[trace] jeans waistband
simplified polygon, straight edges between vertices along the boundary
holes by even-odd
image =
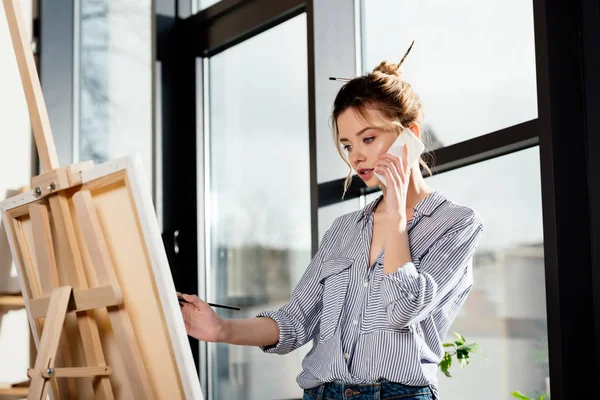
[[[377,398],[390,396],[413,395],[417,395],[432,396],[433,394],[429,386],[409,386],[387,381],[368,384],[355,384],[335,382],[325,383],[312,389],[306,389],[306,391],[312,394],[317,398],[339,398],[350,399],[362,395],[363,397],[378,394]]]

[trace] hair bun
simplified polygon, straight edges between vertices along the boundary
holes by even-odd
[[[400,64],[396,63],[392,63],[387,61],[382,61],[375,69],[374,67],[373,73],[379,72],[380,73],[391,76],[397,77],[401,79],[402,77],[402,73],[399,68]]]

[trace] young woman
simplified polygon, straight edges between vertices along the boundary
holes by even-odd
[[[399,72],[400,65],[383,62],[372,73],[352,79],[341,88],[335,100],[333,113],[334,137],[343,158],[368,186],[382,186],[382,195],[363,209],[337,218],[323,237],[320,247],[294,291],[289,302],[278,310],[261,313],[256,319],[226,320],[219,317],[207,303],[192,295],[182,295],[190,304],[182,304],[182,312],[188,334],[200,340],[261,347],[264,352],[282,354],[290,352],[312,340],[314,346],[304,359],[297,381],[304,390],[304,399],[437,399],[437,369],[444,352],[442,342],[472,286],[472,258],[483,228],[482,220],[476,211],[453,202],[444,194],[429,187],[422,176],[418,163],[407,165],[408,153],[406,147],[401,158],[386,152],[402,130],[407,127],[420,139],[423,110],[419,99]],[[383,185],[374,172],[384,175],[387,186]]]

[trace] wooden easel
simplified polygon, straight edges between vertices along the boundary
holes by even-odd
[[[88,311],[106,307],[121,350],[131,364],[128,369],[129,378],[135,387],[136,398],[154,399],[137,344],[133,339],[133,330],[128,316],[125,310],[119,307],[123,302],[120,289],[113,272],[97,218],[91,205],[91,198],[89,192],[81,191],[76,194],[75,204],[86,244],[90,250],[100,286],[91,289],[87,288],[82,280],[74,274],[69,278],[78,282],[81,289],[75,290],[70,285],[59,286],[58,271],[56,267],[47,208],[38,204],[29,206],[29,212],[32,218],[35,246],[39,267],[41,296],[30,301],[30,312],[34,318],[45,318],[43,331],[35,364],[28,374],[32,378],[28,399],[40,399],[44,397],[50,381],[56,378],[95,378],[94,391],[97,399],[114,399],[110,382],[107,378],[113,371],[106,364],[96,324]],[[72,365],[63,328],[66,322],[67,312],[74,312],[77,318],[85,355],[88,367],[56,367],[59,345],[62,341],[63,357],[67,365]],[[67,389],[71,398],[76,398],[76,389],[72,383]]]
[[[180,339],[185,329],[169,314],[176,306],[164,300],[164,292],[172,288],[164,284],[160,293],[155,281],[148,280],[141,293],[131,294],[128,313],[122,285],[124,272],[116,273],[114,248],[108,249],[106,214],[101,221],[91,190],[100,187],[104,190],[123,181],[130,197],[140,198],[129,185],[131,178],[125,169],[112,168],[110,173],[98,174],[99,178],[83,182],[81,173],[102,169],[87,162],[60,168],[34,59],[30,47],[18,0],[3,0],[5,10],[21,77],[43,173],[31,179],[32,190],[17,198],[9,199],[4,211],[13,257],[17,266],[22,290],[38,352],[34,367],[27,372],[31,380],[28,400],[44,400],[50,387],[54,399],[96,398],[101,399],[125,398],[124,392],[136,399],[202,397],[198,385],[192,382],[189,365],[193,364],[181,346],[171,345],[169,338]],[[149,340],[145,335],[144,315],[131,299],[152,290],[154,283],[154,294],[147,294],[151,300],[162,294],[161,300],[147,306],[150,314],[168,326]],[[131,261],[137,264],[142,260],[156,269],[156,264],[164,265],[146,253]],[[106,350],[115,360],[120,359],[124,365],[106,365]],[[132,288],[131,277],[127,277],[127,287]],[[114,377],[117,368],[124,376]],[[140,205],[128,204],[135,211]],[[157,366],[164,359],[166,366]],[[145,284],[141,275],[139,285]],[[150,229],[154,237],[160,235]]]

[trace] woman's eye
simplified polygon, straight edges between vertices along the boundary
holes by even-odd
[[[348,151],[350,151],[351,145],[344,145],[343,148],[343,150],[347,152]]]
[[[367,144],[372,142],[375,138],[376,137],[368,137],[364,139],[364,143],[368,143]]]

